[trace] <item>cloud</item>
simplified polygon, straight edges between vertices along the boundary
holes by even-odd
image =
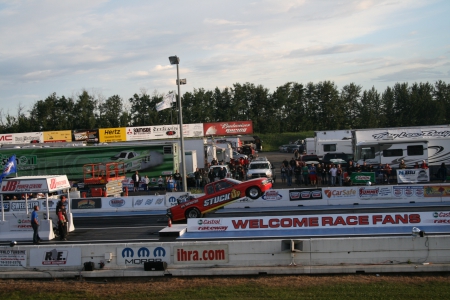
[[[329,47],[319,46],[311,47],[302,49],[298,49],[291,52],[287,57],[302,57],[309,56],[326,55],[346,53],[356,52],[364,50],[373,47],[372,45],[344,44],[342,45],[338,45]]]

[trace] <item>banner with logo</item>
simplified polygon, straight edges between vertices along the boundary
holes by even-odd
[[[253,134],[253,126],[252,121],[235,121],[231,122],[226,122],[204,123],[203,128],[205,136],[218,135],[242,135]]]
[[[427,185],[424,189],[424,197],[450,197],[450,186],[446,186],[438,185],[437,186],[431,185]]]
[[[71,204],[71,209],[98,209],[102,208],[102,198],[80,198],[78,199],[72,199]]]
[[[117,265],[141,265],[147,262],[163,261],[169,263],[171,258],[170,247],[156,246],[145,246],[135,247],[131,246],[129,247],[120,247],[116,248]]]
[[[39,193],[54,192],[59,190],[66,189],[71,187],[66,175],[56,175],[52,177],[49,176],[45,177],[38,177],[35,179],[19,177],[6,179],[1,184],[1,193]]]
[[[3,249],[5,250],[0,250],[0,267],[26,267],[27,259],[26,250],[21,250]]]
[[[108,143],[113,142],[120,142],[127,141],[126,127],[122,127],[118,128],[113,128],[99,129],[99,142],[104,142]]]
[[[67,266],[81,266],[81,248],[77,247],[57,247],[52,248],[34,248],[30,250],[30,266],[33,267],[57,267],[59,268]]]
[[[174,246],[174,264],[189,264],[187,265],[197,264],[206,265],[204,264],[214,265],[221,264],[229,262],[229,253],[227,244],[221,244],[215,245],[212,244],[208,245],[192,245]]]
[[[392,187],[390,186],[365,186],[363,187],[359,187],[358,190],[358,194],[360,199],[363,200],[373,200],[387,198],[393,198]]]
[[[322,189],[320,188],[315,188],[311,189],[307,188],[308,189],[294,190],[289,190],[289,200],[292,201],[315,200],[322,199]]]
[[[424,186],[415,185],[413,186],[402,185],[400,186],[393,186],[393,193],[394,197],[399,198],[411,198],[409,197],[418,198],[423,198],[424,196]]]
[[[282,230],[303,229],[307,230],[316,229],[338,228],[345,229],[353,228],[388,227],[408,227],[409,229],[415,226],[438,225],[450,232],[450,226],[445,226],[450,224],[450,212],[446,211],[439,211],[435,212],[403,212],[379,213],[330,214],[312,215],[276,216],[267,216],[241,217],[205,219],[206,218],[194,219],[188,219],[187,224],[187,232],[206,232],[223,231],[227,232],[236,231],[255,231],[262,230],[266,231],[275,230]]]
[[[398,169],[396,170],[397,174],[397,182],[400,183],[415,183],[428,182],[430,181],[429,170],[430,169]]]
[[[375,183],[375,173],[373,172],[353,172],[350,176],[351,179],[353,184],[367,184],[368,181],[372,182],[370,183]]]
[[[105,209],[115,209],[128,208],[132,208],[133,206],[133,198],[131,197],[104,197],[106,198],[102,198],[102,208]]]
[[[354,199],[358,197],[359,196],[359,192],[357,187],[337,187],[335,188],[323,188],[324,199],[344,199],[342,198],[349,199]]]
[[[66,142],[71,142],[72,140],[72,133],[69,129],[64,131],[49,131],[43,132],[43,142],[46,143]]]

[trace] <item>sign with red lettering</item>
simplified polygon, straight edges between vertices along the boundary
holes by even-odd
[[[6,179],[2,181],[1,186],[0,193],[39,193],[52,192],[60,190],[69,188],[71,187],[66,175],[61,175],[57,176],[53,176],[31,177],[26,176]]]
[[[228,135],[238,135],[253,134],[253,126],[252,121],[233,121],[231,122],[227,122],[205,123],[203,125],[203,129],[205,136]]]
[[[202,219],[188,219],[187,232],[235,231],[274,230],[309,229],[342,228],[384,227],[395,227],[429,225],[446,225],[450,224],[450,212],[399,212],[397,213],[336,214],[289,216],[242,217],[238,218]]]

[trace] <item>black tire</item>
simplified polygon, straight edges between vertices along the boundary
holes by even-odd
[[[246,192],[246,196],[252,199],[258,199],[261,195],[261,191],[258,187],[254,186],[255,187],[250,187]]]
[[[188,210],[187,210],[185,214],[186,219],[195,218],[199,218],[201,217],[201,213],[197,208],[193,208]]]

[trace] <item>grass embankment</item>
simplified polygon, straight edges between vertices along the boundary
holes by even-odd
[[[117,278],[110,281],[76,281],[66,280],[44,281],[4,280],[0,281],[0,295],[2,299],[122,299],[169,299],[173,300],[200,299],[349,299],[450,299],[450,281],[447,274],[439,275],[383,275],[379,276],[375,275],[293,276],[229,277],[197,277],[171,278],[167,277],[135,278],[129,279]]]

